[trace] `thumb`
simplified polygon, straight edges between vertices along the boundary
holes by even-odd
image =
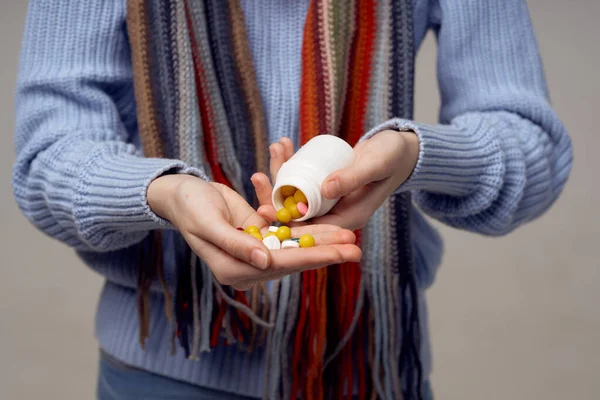
[[[385,171],[377,166],[377,162],[363,162],[357,163],[348,168],[336,171],[329,175],[323,182],[321,191],[324,197],[331,199],[338,198],[349,194],[367,185],[372,182],[378,181],[385,178]]]
[[[272,186],[269,179],[265,174],[261,173],[255,173],[251,178],[259,203],[262,206],[267,205],[271,205]]]
[[[210,242],[232,256],[242,261],[252,265],[260,269],[264,269],[268,268],[271,262],[270,253],[261,241],[250,235],[235,228],[227,221],[223,218],[215,218],[210,225],[210,229],[204,230],[202,238]]]

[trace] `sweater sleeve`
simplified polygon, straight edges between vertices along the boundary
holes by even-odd
[[[433,126],[400,119],[390,120],[368,132],[365,139],[384,129],[412,130],[419,136],[421,149],[417,165],[411,176],[398,190],[413,190],[415,200],[423,211],[451,226],[487,235],[501,235],[540,215],[549,208],[564,187],[571,168],[572,157],[571,142],[563,125],[549,104],[544,76],[538,50],[525,0],[433,0],[430,12],[438,41],[438,78],[442,101],[440,116],[441,124]]]
[[[190,173],[205,178],[202,171],[192,168],[177,160],[144,158],[133,138],[137,128],[131,66],[125,23],[125,1],[34,0],[30,2],[21,51],[16,98],[16,123],[15,144],[17,156],[13,174],[13,191],[21,210],[32,223],[47,234],[79,250],[88,251],[108,251],[127,247],[143,239],[149,230],[171,227],[150,210],[146,198],[147,187],[154,178],[166,172]]]

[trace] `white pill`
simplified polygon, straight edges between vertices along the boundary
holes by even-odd
[[[278,227],[276,226],[270,226],[268,229],[269,232],[276,232],[278,229]]]
[[[265,246],[270,250],[279,250],[281,247],[281,243],[277,237],[273,235],[266,237],[262,240]]]
[[[285,249],[286,248],[299,248],[299,244],[297,241],[291,240],[286,240],[281,243],[281,248]]]

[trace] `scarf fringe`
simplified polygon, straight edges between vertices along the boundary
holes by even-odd
[[[350,263],[292,275],[275,282],[270,296],[263,284],[244,294],[217,283],[208,267],[177,237],[185,253],[177,259],[177,281],[174,299],[163,273],[162,232],[154,232],[140,246],[138,277],[138,312],[142,348],[150,336],[150,288],[154,280],[159,280],[165,299],[165,312],[172,331],[171,353],[176,352],[176,340],[191,360],[219,345],[235,345],[247,351],[265,350],[267,364],[264,384],[264,399],[325,399],[351,399],[355,389],[360,398],[419,399],[422,376],[418,296],[409,228],[410,194],[392,196],[357,236],[364,253],[362,265]],[[128,0],[127,24],[131,45],[137,110],[145,156],[178,158],[193,166],[202,166],[211,179],[230,186],[255,204],[253,189],[248,178],[253,171],[268,171],[266,124],[245,28],[244,15],[238,0]],[[319,133],[339,134],[353,146],[368,126],[394,116],[412,117],[413,64],[411,0],[350,0],[311,0],[306,21],[302,51],[302,84],[300,108],[300,137],[303,144]],[[385,92],[375,103],[379,89]]]

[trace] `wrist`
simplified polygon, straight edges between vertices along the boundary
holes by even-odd
[[[395,147],[396,149],[393,162],[395,174],[393,175],[403,176],[402,181],[411,175],[417,164],[420,151],[420,143],[419,138],[416,132],[412,130],[402,130],[400,131],[389,129],[379,132],[379,134],[384,134],[391,138],[395,138]]]
[[[153,180],[148,187],[146,194],[148,205],[153,212],[160,217],[174,224],[175,222],[171,211],[173,203],[175,205],[174,199],[178,192],[180,185],[185,182],[194,179],[200,179],[194,176],[185,174],[165,174]]]
[[[420,143],[419,138],[416,132],[411,130],[409,131],[403,131],[399,132],[402,136],[404,140],[405,148],[404,153],[405,157],[403,157],[406,161],[406,166],[409,167],[411,172],[414,170],[418,161],[420,150]]]
[[[394,172],[394,178],[392,179],[394,190],[405,182],[413,173],[418,163],[420,151],[420,141],[417,133],[411,130],[404,130],[400,131],[392,131],[399,138],[398,151],[395,163]]]

